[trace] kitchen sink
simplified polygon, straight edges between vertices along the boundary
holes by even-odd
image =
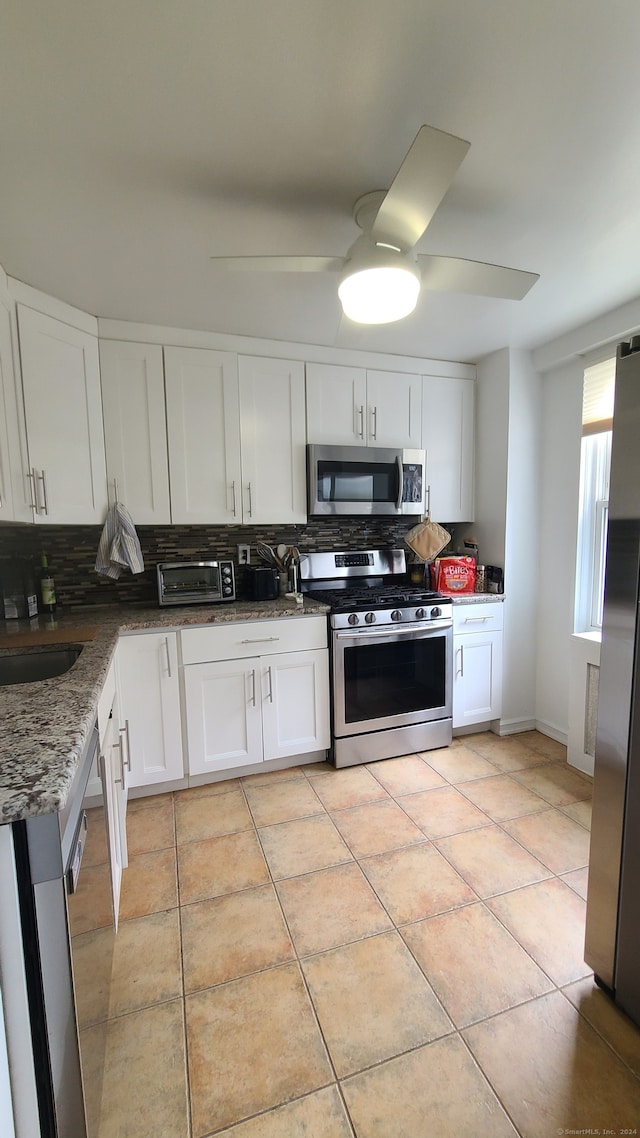
[[[0,657],[0,686],[34,682],[62,675],[71,669],[82,651],[83,645],[72,645],[57,649],[32,650]]]

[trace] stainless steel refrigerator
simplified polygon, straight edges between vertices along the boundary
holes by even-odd
[[[585,958],[601,984],[610,990],[616,1001],[636,1023],[640,1024],[640,642],[639,601],[640,559],[640,335],[618,346],[616,373],[603,628],[601,654],[585,952]]]

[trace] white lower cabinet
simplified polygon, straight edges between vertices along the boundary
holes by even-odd
[[[189,774],[200,774],[325,750],[330,742],[328,657],[326,623],[324,616],[229,625],[215,629],[192,629],[182,632],[186,726]]]
[[[109,863],[114,925],[117,932],[122,874],[128,863],[126,820],[129,758],[126,726],[121,725],[117,680],[117,665],[114,659],[106,677],[98,704],[98,722],[99,744],[96,770],[92,772],[87,788],[87,796],[92,797],[97,794],[102,797]]]
[[[457,728],[490,721],[500,717],[502,698],[502,602],[453,606],[454,635],[453,727]]]
[[[122,874],[128,863],[126,830],[127,786],[127,757],[125,732],[120,730],[117,696],[105,731],[100,741],[99,765],[102,784],[104,813],[109,860],[114,926],[117,932],[118,926]]]
[[[182,778],[184,774],[182,745],[177,640],[176,632],[124,634],[120,639],[117,653],[122,722],[128,725],[128,739],[130,750],[130,788],[163,783]]]

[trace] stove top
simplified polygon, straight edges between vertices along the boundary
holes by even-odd
[[[329,605],[332,612],[374,611],[388,608],[433,605],[438,601],[450,602],[450,598],[436,592],[410,588],[409,586],[374,586],[369,588],[349,587],[338,589],[311,590],[308,595]]]
[[[390,549],[307,554],[301,563],[303,591],[308,595],[329,605],[331,626],[338,629],[384,625],[412,624],[416,625],[451,624],[452,598],[411,584],[407,576],[404,550]]]

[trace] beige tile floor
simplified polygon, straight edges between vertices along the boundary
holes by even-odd
[[[485,734],[466,736],[450,748],[338,771],[324,765],[259,775],[130,802],[128,820],[130,864],[123,881],[120,932],[110,930],[102,812],[95,810],[80,888],[71,911],[82,1052],[91,1138],[425,1138],[547,1138],[563,1132],[633,1132],[640,1124],[640,1033],[596,986],[582,958],[590,815],[590,781],[567,766],[564,747],[530,731],[512,739]]]

